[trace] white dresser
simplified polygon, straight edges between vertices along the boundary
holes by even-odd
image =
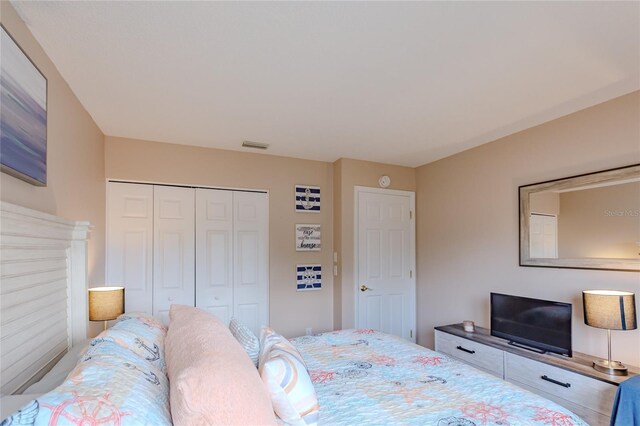
[[[553,401],[576,413],[591,425],[608,425],[614,398],[619,383],[636,374],[640,374],[640,369],[630,366],[630,375],[621,377],[611,376],[598,372],[592,368],[592,363],[596,358],[588,355],[575,352],[571,358],[550,354],[541,354],[512,346],[505,340],[491,336],[488,329],[477,327],[475,332],[469,333],[464,331],[461,324],[435,327],[435,350],[442,352]]]

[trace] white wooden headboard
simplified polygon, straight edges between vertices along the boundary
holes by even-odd
[[[0,394],[12,394],[45,370],[48,365],[75,343],[86,339],[88,320],[87,297],[87,242],[90,226],[88,222],[69,221],[52,215],[4,202],[0,203]]]

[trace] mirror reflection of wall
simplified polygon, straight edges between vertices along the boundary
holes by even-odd
[[[530,194],[530,258],[589,258],[634,259],[640,258],[640,182],[628,182],[581,189],[574,189],[563,191],[546,191]]]
[[[634,259],[639,258],[640,226],[640,182],[627,183],[601,187],[560,193],[560,205],[561,213],[558,219],[558,235],[559,257],[568,258],[607,258]]]

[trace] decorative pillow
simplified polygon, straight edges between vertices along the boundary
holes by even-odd
[[[61,425],[84,424],[159,425],[171,425],[169,405],[169,383],[165,374],[129,350],[109,341],[103,341],[89,348],[63,384],[52,391],[40,396],[7,419],[9,424]]]
[[[315,390],[303,359],[299,352],[293,347],[289,341],[269,328],[263,328],[261,332],[261,347],[259,369],[261,377],[269,391],[275,412],[284,422],[294,425],[317,425],[319,416],[319,406]]]
[[[177,426],[185,425],[272,424],[276,423],[269,395],[261,381],[256,369],[238,342],[234,338],[225,324],[208,312],[192,307],[172,304],[170,312],[170,324],[165,343],[166,362],[170,385],[170,405],[173,422]]]
[[[134,333],[125,329],[119,329],[115,327],[104,331],[89,343],[89,348],[96,346],[99,342],[109,341],[119,345],[124,348],[128,349],[138,356],[146,360],[166,374],[166,368],[164,352],[164,337],[144,335]]]
[[[258,339],[255,335],[249,328],[234,317],[230,320],[229,328],[232,334],[243,348],[256,367],[258,366],[258,362],[260,347],[260,343]]]
[[[161,333],[162,335],[166,335],[167,327],[158,319],[151,315],[146,313],[135,312],[133,313],[128,313],[122,314],[116,319],[116,323],[114,327],[120,323],[125,322],[131,321],[137,323],[142,323],[150,329],[154,329]]]
[[[157,376],[166,376],[166,373],[160,369],[155,365],[129,349],[111,340],[96,338],[89,347],[86,352],[82,355],[76,368],[86,361],[96,359],[102,360],[107,359],[111,362],[121,361],[123,365],[140,370],[149,371],[148,377]]]

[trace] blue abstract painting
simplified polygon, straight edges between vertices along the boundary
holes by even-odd
[[[47,80],[24,53],[2,26],[1,30],[0,77],[0,163],[2,171],[36,185],[46,186],[47,98]]]

